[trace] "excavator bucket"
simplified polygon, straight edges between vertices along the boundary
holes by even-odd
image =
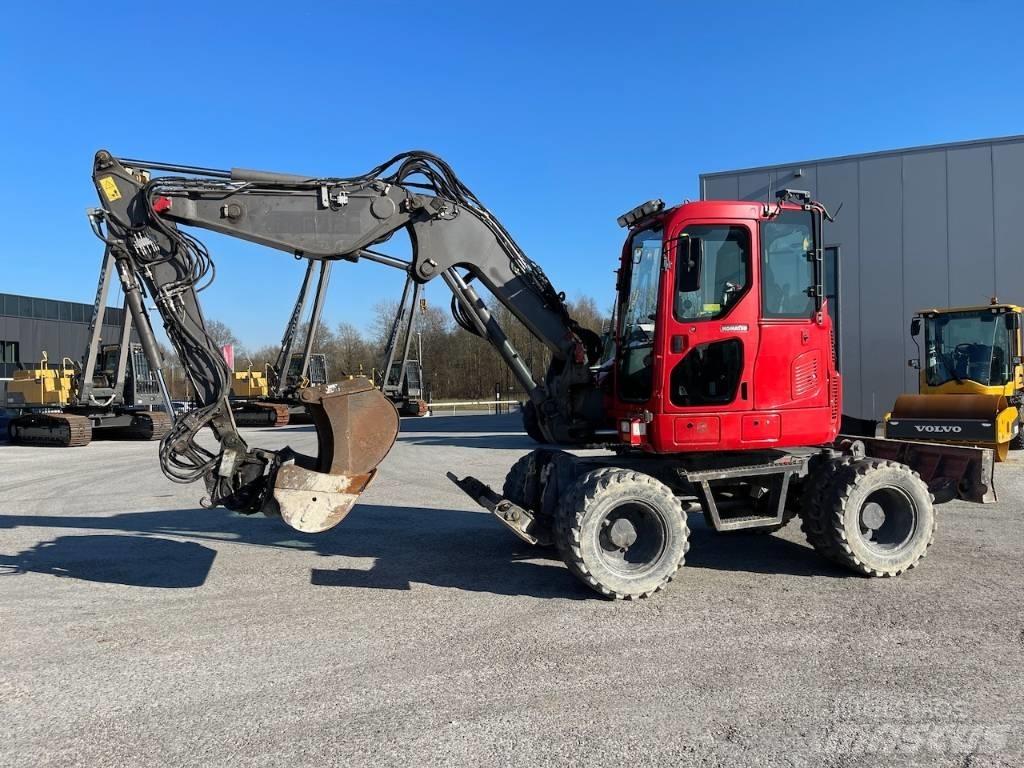
[[[297,530],[309,533],[321,532],[338,524],[349,512],[375,475],[377,467],[393,446],[399,430],[399,416],[393,404],[367,379],[358,378],[337,383],[306,388],[299,393],[301,401],[312,415],[318,438],[318,454],[316,458],[296,455],[295,462],[279,466],[273,485],[273,497],[285,522]]]
[[[926,394],[922,395],[903,395],[898,398],[892,412],[886,416],[886,437],[919,441],[968,444],[992,448],[997,461],[1004,461],[1008,455],[1010,443],[1020,428],[1017,409],[1009,405],[1005,396],[977,394]]]

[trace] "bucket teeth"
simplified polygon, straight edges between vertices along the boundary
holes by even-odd
[[[318,454],[315,458],[297,455],[294,463],[281,466],[277,471],[273,488],[273,497],[282,518],[296,530],[312,533],[324,531],[336,525],[347,515],[376,473],[376,468],[389,452],[398,434],[399,418],[394,405],[366,379],[354,379],[339,383],[306,388],[300,391],[300,399],[312,416],[317,432]]]

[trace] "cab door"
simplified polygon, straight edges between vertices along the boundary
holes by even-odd
[[[758,352],[754,407],[759,411],[777,411],[782,419],[784,438],[787,442],[820,441],[823,427],[830,423],[830,415],[820,411],[830,407],[830,372],[832,368],[832,327],[827,312],[819,310],[815,295],[817,290],[814,257],[816,246],[813,213],[805,210],[783,209],[776,215],[759,223],[759,260],[761,292],[760,346]]]
[[[666,235],[668,266],[661,293],[665,332],[661,337],[662,369],[660,400],[664,417],[658,431],[665,450],[723,449],[741,446],[742,414],[752,408],[754,364],[759,343],[758,304],[755,275],[756,232],[751,222],[709,219],[684,221]]]

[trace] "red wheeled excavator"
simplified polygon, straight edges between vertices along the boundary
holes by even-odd
[[[860,574],[892,577],[916,565],[932,541],[935,524],[933,497],[992,498],[990,450],[839,437],[842,392],[823,289],[822,226],[829,213],[807,193],[786,189],[771,204],[747,202],[644,203],[618,219],[628,231],[618,270],[614,361],[599,369],[603,340],[573,320],[559,291],[445,161],[426,152],[406,152],[358,177],[309,176],[240,169],[222,170],[120,158],[100,150],[92,174],[103,207],[90,214],[94,229],[114,255],[147,352],[156,353],[140,293],[147,291],[196,387],[199,407],[179,417],[161,444],[160,461],[166,475],[177,482],[205,481],[209,503],[244,512],[278,515],[297,530],[316,533],[340,523],[374,476],[397,436],[399,421],[394,405],[369,381],[357,379],[300,390],[317,426],[319,456],[249,447],[234,427],[229,400],[230,373],[205,329],[195,290],[211,269],[209,253],[183,226],[204,228],[314,260],[374,261],[402,270],[419,285],[440,278],[453,293],[452,311],[459,326],[486,339],[509,366],[533,404],[537,430],[552,447],[527,454],[511,468],[501,494],[472,478],[450,478],[523,540],[557,547],[570,570],[595,591],[612,598],[644,598],[668,584],[684,561],[688,545],[687,512],[701,510],[715,531],[775,530],[799,513],[807,540],[824,556]],[[475,289],[480,284],[548,347],[552,360],[543,381],[536,381]],[[411,237],[411,259],[398,259],[375,248],[402,230]],[[211,428],[219,449],[195,439],[204,428]],[[604,454],[575,455],[572,446],[605,447]]]

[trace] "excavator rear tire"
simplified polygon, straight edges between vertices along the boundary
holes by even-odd
[[[936,519],[932,497],[927,486],[917,473],[899,462],[873,459],[861,459],[845,464],[839,465],[825,492],[821,495],[819,525],[815,535],[826,545],[827,556],[835,562],[861,575],[877,577],[892,577],[911,569],[924,557],[934,538]]]
[[[589,587],[609,599],[636,599],[650,596],[670,582],[684,562],[688,546],[689,531],[680,501],[665,484],[647,474],[618,468],[601,468],[581,475],[562,498],[557,514],[556,542],[570,571]]]

